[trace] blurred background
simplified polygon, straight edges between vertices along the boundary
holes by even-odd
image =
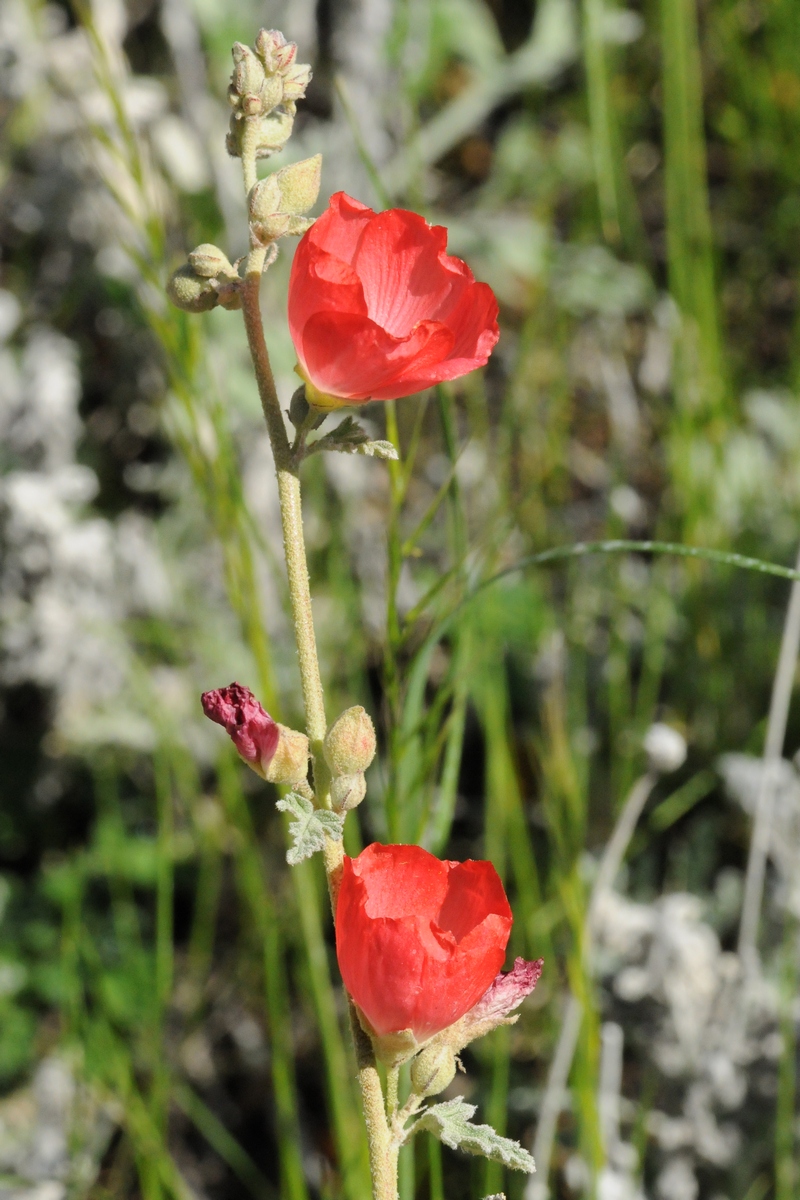
[[[800,894],[800,720],[790,706],[800,631],[788,581],[716,564],[638,553],[599,555],[511,572],[464,604],[478,583],[549,547],[595,538],[668,538],[792,565],[800,538],[800,348],[797,279],[800,241],[800,8],[787,0],[350,0],[80,0],[3,0],[0,11],[0,1195],[3,1199],[366,1200],[370,1184],[320,864],[285,866],[285,827],[269,793],[200,713],[199,691],[240,680],[286,723],[302,722],[270,453],[237,313],[188,317],[165,306],[162,282],[195,243],[215,241],[233,258],[247,247],[239,164],[224,154],[231,44],[277,26],[315,71],[287,150],[263,169],[323,151],[321,208],[338,188],[376,207],[399,203],[449,227],[449,245],[497,292],[502,336],[487,369],[419,398],[362,410],[370,431],[401,446],[400,465],[329,453],[304,466],[307,537],[329,715],[360,702],[374,715],[381,743],[366,802],[348,822],[348,852],[371,840],[416,841],[449,858],[490,857],[505,880],[517,916],[509,952],[546,960],[543,978],[517,1024],[471,1046],[455,1088],[479,1106],[478,1117],[535,1150],[541,1170],[531,1181],[420,1138],[402,1160],[401,1200],[488,1196],[677,1200],[789,1200],[798,1194],[796,1084]],[[297,385],[284,311],[291,248],[286,241],[262,288],[268,339],[284,403]]]

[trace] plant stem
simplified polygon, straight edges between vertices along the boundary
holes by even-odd
[[[330,807],[330,775],[322,750],[327,725],[315,633],[303,528],[298,466],[293,458],[281,411],[264,335],[259,302],[260,279],[267,261],[267,248],[253,246],[248,256],[241,292],[243,314],[251,357],[275,461],[293,626],[298,655],[306,723],[312,759],[317,806]],[[369,1150],[373,1200],[397,1200],[397,1160],[392,1151],[383,1093],[371,1043],[362,1029],[351,1004],[350,1014]],[[324,853],[326,875],[334,917],[344,854],[342,842],[326,838]],[[247,128],[242,142],[244,182],[247,192],[255,180],[255,162]]]

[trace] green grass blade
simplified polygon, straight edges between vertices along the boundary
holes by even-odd
[[[670,291],[680,311],[683,324],[678,337],[677,392],[685,423],[704,423],[725,411],[727,397],[724,361],[716,294],[713,242],[708,192],[703,107],[703,85],[696,0],[660,0],[667,225],[667,247]]]

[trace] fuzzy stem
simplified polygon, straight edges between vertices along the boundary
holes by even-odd
[[[396,1115],[399,1105],[398,1094],[399,1096],[399,1067],[392,1067],[387,1070],[386,1098],[387,1104],[387,1114],[390,1125]]]
[[[245,195],[248,196],[257,179],[255,140],[258,118],[254,117],[246,117],[244,121],[244,127],[241,140],[242,165]]]
[[[262,324],[259,296],[260,281],[267,259],[267,250],[253,245],[248,256],[241,293],[243,314],[251,357],[275,461],[293,625],[299,663],[307,730],[311,751],[317,805],[330,808],[330,773],[321,750],[327,726],[322,685],[317,652],[303,526],[298,465],[293,458],[279,403]],[[397,1200],[397,1157],[391,1142],[382,1089],[371,1042],[361,1028],[351,1004],[351,1021],[369,1150],[373,1200]],[[343,843],[326,838],[324,852],[325,868],[334,919],[343,860]],[[243,138],[243,173],[247,191],[255,179],[255,162],[252,153],[245,155],[248,140]]]

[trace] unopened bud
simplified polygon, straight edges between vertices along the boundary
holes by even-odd
[[[278,724],[280,734],[276,750],[266,769],[265,776],[268,781],[276,784],[295,785],[306,778],[308,771],[309,747],[308,738],[303,734]]]
[[[188,264],[194,270],[195,274],[204,278],[215,278],[220,275],[235,276],[235,270],[225,254],[215,245],[206,243],[198,246],[188,255]]]
[[[233,44],[232,53],[234,64],[234,68],[232,76],[232,84],[239,96],[254,95],[260,94],[265,82],[265,72],[264,67],[255,53],[247,46],[238,42]]]
[[[313,75],[310,66],[306,64],[296,64],[291,66],[283,77],[283,94],[284,100],[295,101],[305,96],[306,91]]]
[[[282,150],[291,135],[295,114],[294,103],[287,103],[274,111],[268,112],[256,118],[251,117],[250,120],[258,120],[254,139],[256,158],[266,158]],[[226,148],[231,157],[241,157],[242,149],[242,139],[245,122],[240,119],[240,112],[235,112],[232,116],[228,134],[226,138]]]
[[[369,767],[375,755],[376,749],[376,739],[374,726],[371,719],[362,706],[355,706],[345,711],[328,730],[323,745],[325,759],[334,777],[362,773]]]
[[[289,233],[289,229],[291,218],[286,214],[276,214],[260,222],[251,222],[250,228],[254,241],[261,246],[268,246],[279,238]]]
[[[284,35],[280,31],[274,30],[261,29],[255,41],[255,49],[268,73],[283,71],[291,65],[297,53],[297,43],[288,42]]]
[[[330,791],[332,807],[337,812],[346,812],[350,811],[359,805],[366,795],[366,781],[363,773],[341,775],[332,780]]]
[[[310,229],[315,222],[315,218],[291,216],[289,220],[288,235],[301,236]]]
[[[310,406],[306,398],[304,385],[302,385],[293,392],[288,411],[289,418],[293,426],[298,430],[304,425],[310,414]]]
[[[318,154],[290,165],[277,172],[277,181],[280,191],[280,211],[295,215],[307,212],[316,202],[320,188],[322,155]]]
[[[218,295],[211,279],[199,276],[188,263],[173,273],[166,287],[167,296],[175,306],[185,311],[195,313],[212,310],[218,303]]]
[[[452,1049],[446,1045],[432,1045],[419,1053],[412,1061],[410,1072],[412,1090],[417,1096],[426,1097],[437,1095],[449,1086],[456,1074],[456,1058]]]
[[[257,182],[250,191],[248,199],[249,214],[252,221],[262,221],[280,211],[281,197],[281,190],[278,180],[280,172],[276,172]]]
[[[265,224],[277,216],[289,217],[306,211],[313,206],[319,193],[321,170],[321,154],[286,167],[257,182],[250,191],[248,199],[249,214],[252,222]],[[289,230],[289,220],[277,223],[280,228],[273,236],[281,236]]]
[[[284,81],[281,76],[276,75],[267,77],[260,93],[262,102],[262,111],[268,113],[283,101],[285,97]]]

